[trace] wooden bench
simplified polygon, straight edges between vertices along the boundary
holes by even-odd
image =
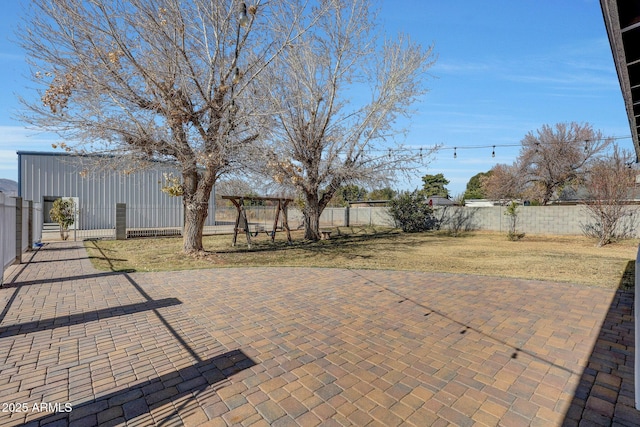
[[[332,231],[328,230],[320,230],[321,236],[321,240],[329,240],[331,236]]]

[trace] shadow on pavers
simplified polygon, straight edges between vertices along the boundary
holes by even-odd
[[[61,259],[45,260],[31,261],[32,264],[51,263],[65,262],[76,261],[81,261],[87,259],[87,257],[83,257],[79,258],[69,258]],[[120,259],[116,259],[114,260],[121,261],[125,261],[127,260]],[[88,259],[92,259],[97,257],[93,257],[89,256]],[[102,258],[98,258],[96,259],[100,259]]]
[[[29,420],[26,426],[55,426],[80,425],[90,426],[102,424],[119,425],[149,413],[155,408],[179,400],[172,412],[154,420],[154,425],[181,424],[180,410],[200,392],[238,372],[256,365],[256,363],[240,350],[234,350],[202,361],[196,352],[186,341],[179,331],[174,328],[158,309],[183,303],[175,297],[155,300],[126,272],[116,271],[51,279],[24,281],[16,281],[22,270],[13,279],[9,285],[16,288],[0,316],[0,320],[5,317],[23,286],[36,284],[110,276],[120,276],[127,280],[146,301],[137,303],[113,307],[33,322],[6,326],[0,330],[3,337],[19,334],[24,334],[67,326],[144,311],[151,310],[180,344],[197,362],[193,365],[138,383],[121,390],[76,404],[67,412],[67,406],[61,405],[56,414],[49,413],[38,418]],[[72,396],[74,390],[68,390]]]
[[[165,298],[158,300],[152,300],[144,302],[112,307],[86,312],[79,313],[58,317],[11,325],[0,327],[0,338],[4,338],[17,335],[25,334],[62,327],[66,327],[83,323],[121,316],[151,310],[182,304],[180,300],[176,298]],[[1,321],[4,316],[0,316]]]
[[[597,425],[639,426],[640,420],[640,411],[635,410],[634,393],[634,376],[635,340],[633,308],[634,302],[634,293],[635,261],[629,261],[600,330],[599,334],[564,419],[562,426]]]
[[[106,277],[113,276],[120,276],[127,273],[134,272],[136,270],[117,270],[110,272],[105,272],[86,274],[75,276],[67,276],[56,278],[52,278],[32,280],[11,282],[2,286],[4,288],[21,287],[31,285],[48,284],[89,279]]]
[[[83,242],[81,241],[75,241],[75,242],[67,240],[68,241],[57,240],[59,241],[51,242],[44,242],[44,245],[39,249],[45,248],[48,250],[54,250],[57,252],[71,250],[76,250],[83,247]],[[53,243],[67,243],[70,245],[66,246],[58,246],[54,248],[52,248],[48,247]]]
[[[195,399],[195,394],[213,385],[223,381],[232,375],[257,364],[241,350],[233,350],[187,367],[140,383],[122,390],[116,391],[107,395],[75,405],[70,412],[64,412],[64,408],[60,413],[44,416],[38,419],[30,420],[27,426],[50,425],[67,425],[71,423],[81,425],[93,425],[104,424],[115,425],[128,422],[142,415],[149,413],[152,409],[180,399],[181,406],[185,405],[183,398],[187,396],[187,400]],[[154,425],[182,423],[177,409],[159,419],[154,419]]]

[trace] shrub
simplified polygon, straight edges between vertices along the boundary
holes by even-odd
[[[628,166],[633,159],[632,154],[615,146],[610,156],[599,159],[592,165],[585,185],[589,191],[589,197],[585,205],[586,210],[593,223],[582,226],[585,235],[598,238],[597,246],[603,246],[617,240],[631,237],[635,234],[636,220],[633,211],[627,203],[629,190],[635,186],[637,171]]]
[[[586,237],[598,239],[596,246],[602,246],[616,241],[633,238],[636,233],[637,216],[633,211],[629,211],[615,217],[615,222],[613,219],[613,215],[608,217],[604,216],[604,221],[601,222],[597,221],[585,224],[581,224],[581,229]],[[591,216],[596,215],[590,211]],[[609,225],[603,227],[603,223]]]
[[[59,224],[60,228],[60,235],[63,240],[67,240],[69,235],[68,232],[69,226],[73,224],[75,215],[74,209],[75,207],[72,199],[65,199],[59,198],[54,201],[53,206],[49,213],[52,220]]]
[[[412,192],[402,192],[392,199],[390,205],[390,212],[396,224],[396,227],[400,228],[405,232],[417,232],[426,231],[438,228],[440,222],[435,218],[433,209],[429,206],[425,196],[420,192],[416,190]]]

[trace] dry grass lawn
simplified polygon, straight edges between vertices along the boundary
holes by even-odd
[[[303,241],[301,232],[293,232],[294,243],[290,246],[286,242],[283,233],[278,233],[276,242],[272,244],[264,232],[253,240],[252,249],[248,249],[244,235],[238,236],[238,245],[232,248],[230,235],[208,236],[203,240],[207,253],[196,256],[184,256],[181,252],[182,239],[177,238],[132,239],[124,241],[102,240],[85,242],[93,262],[98,269],[120,271],[156,271],[207,268],[260,266],[290,266],[411,270],[522,278],[576,283],[611,288],[620,287],[633,287],[634,263],[639,240],[627,240],[600,248],[595,247],[595,240],[580,236],[527,236],[519,241],[509,241],[504,233],[472,232],[460,237],[452,237],[440,232],[405,234],[395,230],[376,228],[335,228],[331,240],[312,243]]]

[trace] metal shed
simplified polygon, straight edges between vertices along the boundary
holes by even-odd
[[[107,233],[115,229],[116,203],[126,203],[127,219],[127,229],[149,230],[154,229],[181,228],[183,224],[183,206],[181,197],[172,197],[160,190],[165,174],[180,176],[178,168],[170,162],[147,162],[144,167],[122,159],[109,156],[40,152],[18,151],[18,195],[24,199],[42,203],[45,225],[48,221],[48,213],[54,200],[61,197],[74,199],[77,209],[75,229],[85,231],[102,231]],[[213,189],[209,204],[209,216],[205,225],[215,225],[215,198]],[[86,232],[83,237],[94,236]]]

